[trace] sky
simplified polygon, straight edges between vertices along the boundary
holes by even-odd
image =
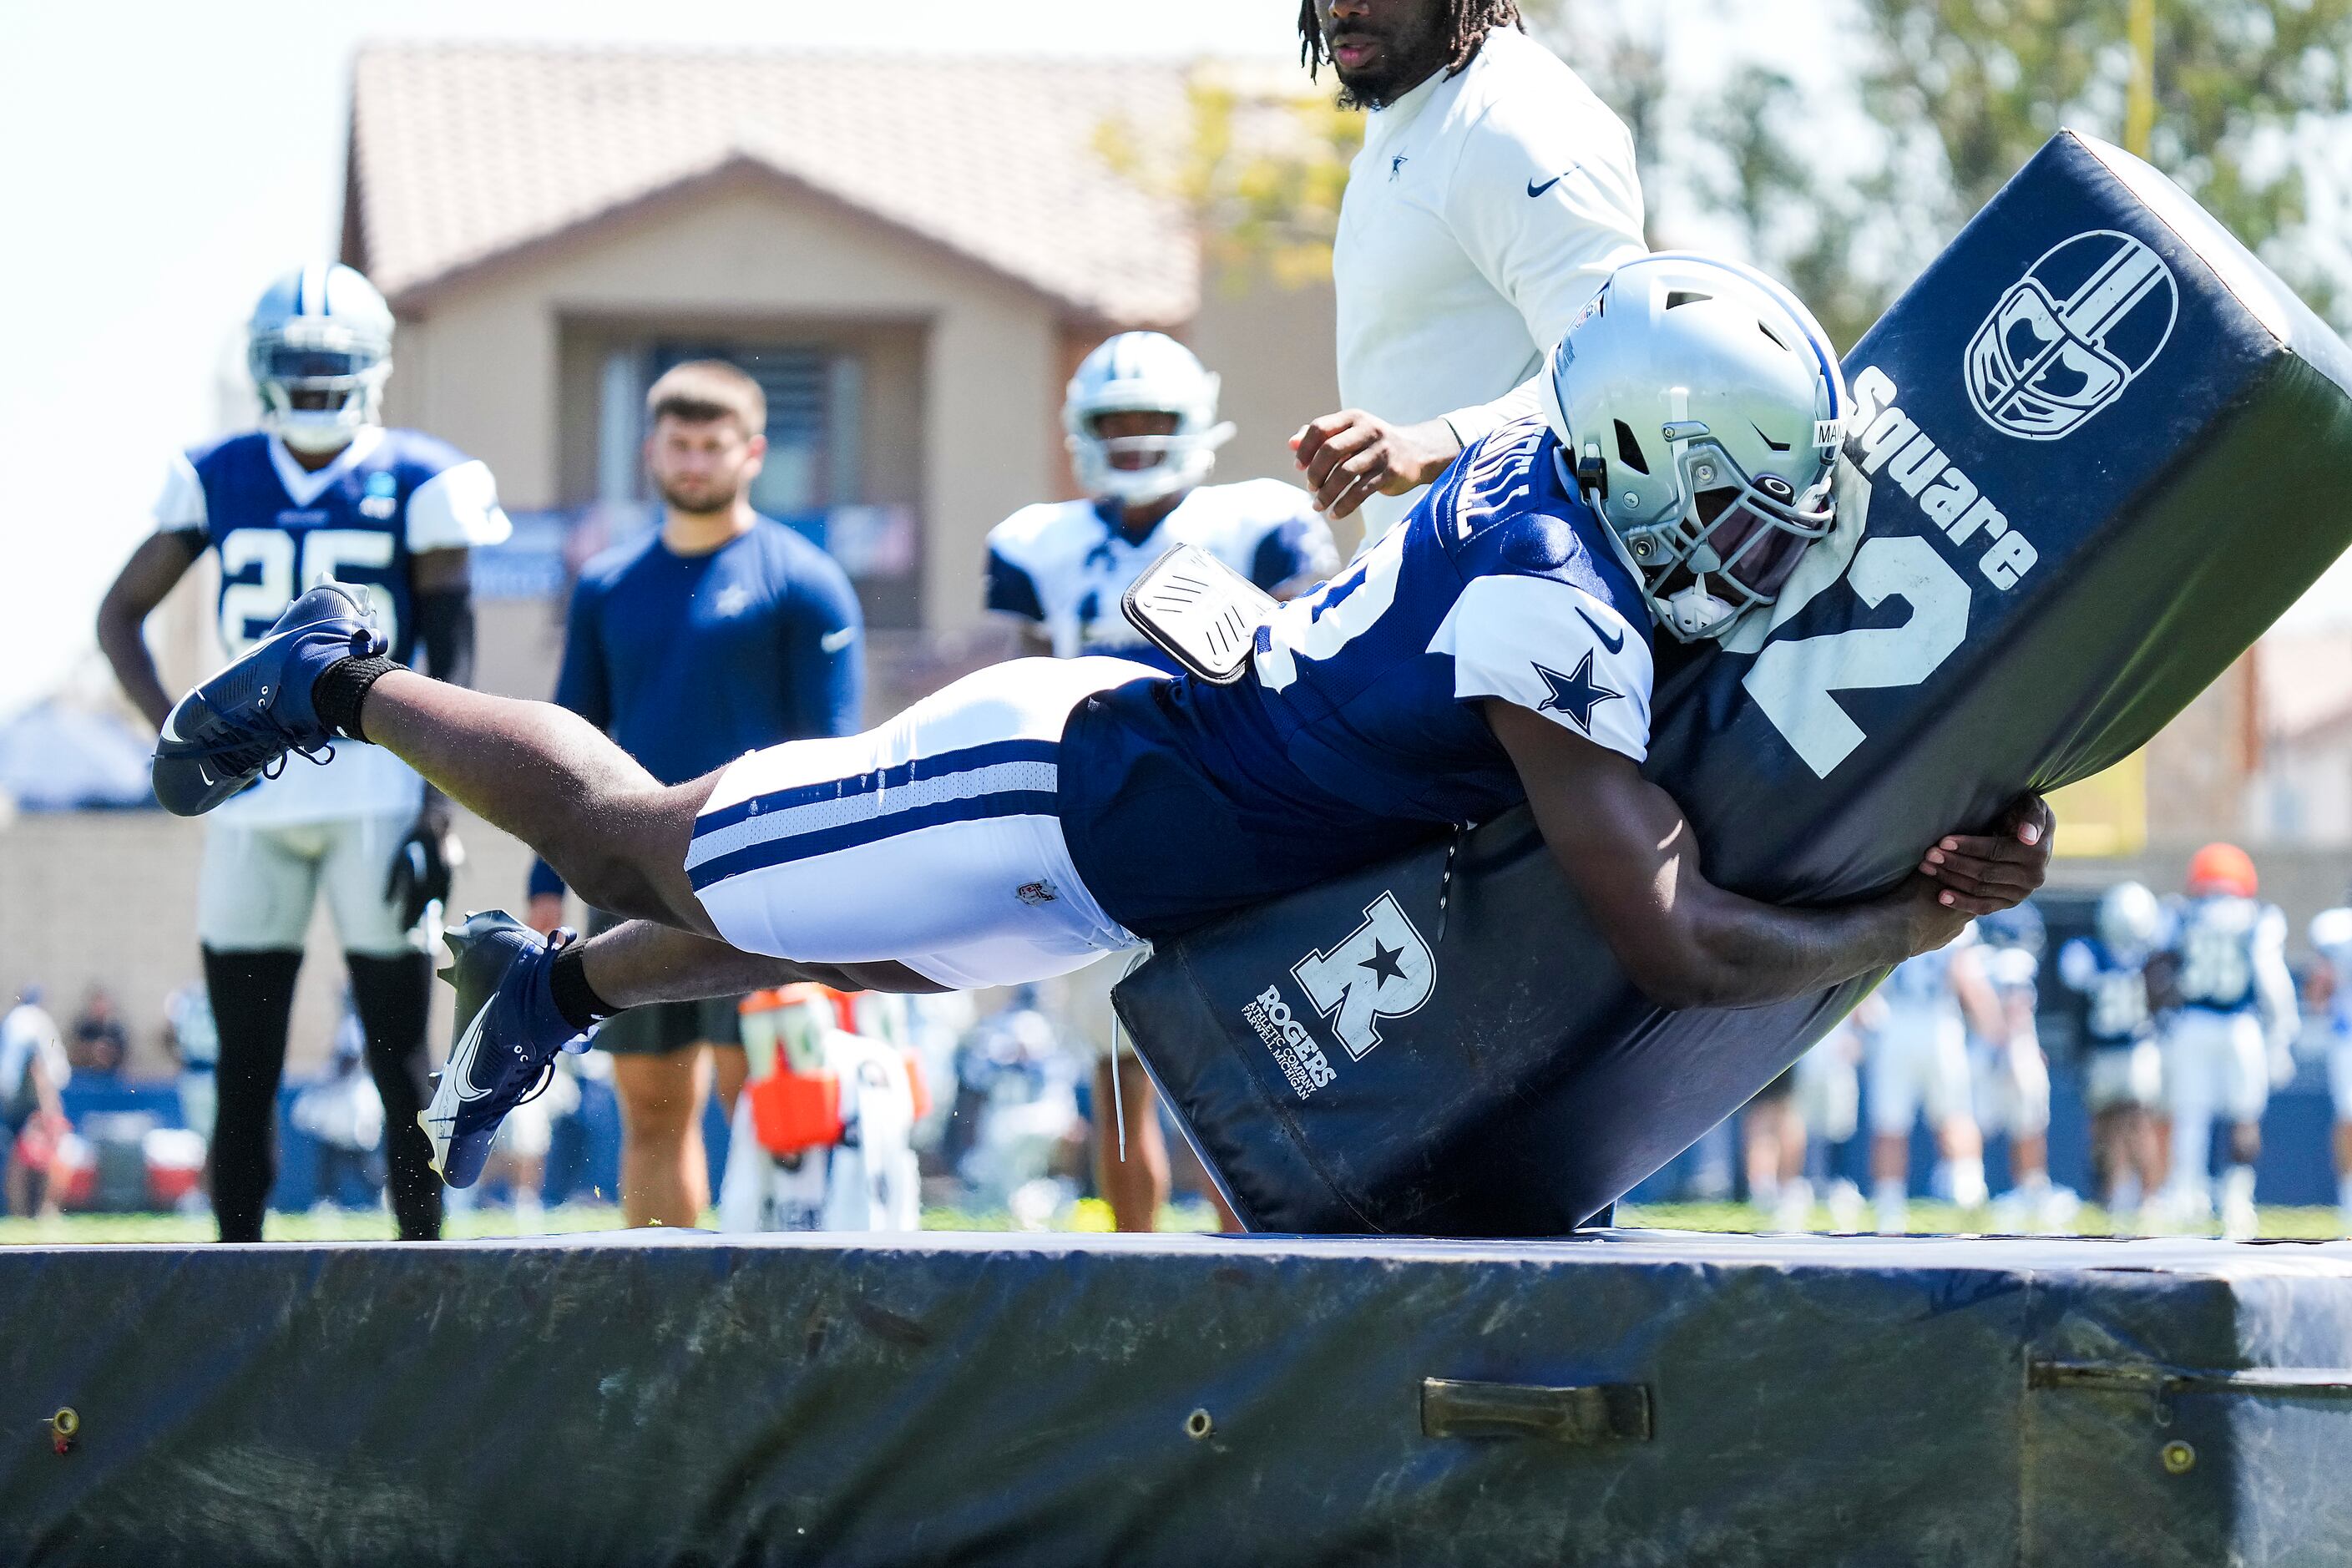
[[[364,41],[396,38],[502,38],[580,44],[614,43],[1173,56],[1295,54],[1294,10],[1278,0],[914,0],[849,7],[832,0],[698,0],[688,6],[636,0],[305,0],[42,5],[0,2],[0,531],[10,545],[0,577],[0,718],[51,690],[89,650],[96,602],[140,536],[172,451],[218,434],[225,381],[237,374],[239,324],[271,276],[336,247],[352,56]]]

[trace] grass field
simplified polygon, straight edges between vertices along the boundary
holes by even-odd
[[[138,1243],[195,1244],[213,1238],[209,1215],[69,1215],[53,1221],[0,1218],[0,1245],[75,1246]],[[1621,1209],[1620,1222],[1630,1226],[1746,1233],[1769,1227],[1769,1215],[1746,1204],[1720,1203],[1654,1205]],[[269,1215],[268,1239],[293,1242],[388,1239],[392,1233],[388,1215],[357,1211]],[[2328,1207],[2276,1207],[2262,1210],[2263,1237],[2320,1239],[2339,1235],[2337,1212]],[[610,1206],[568,1205],[545,1211],[543,1230],[551,1235],[618,1229],[620,1211]],[[926,1230],[1004,1231],[1013,1228],[1008,1215],[934,1208],[924,1215]],[[446,1233],[453,1239],[512,1235],[510,1212],[497,1207],[452,1216]],[[1967,1217],[1946,1205],[1914,1204],[1910,1221],[1917,1233],[1949,1234],[1960,1231]],[[1108,1209],[1097,1202],[1081,1203],[1063,1228],[1076,1231],[1109,1230]],[[1163,1228],[1193,1231],[1211,1228],[1205,1207],[1173,1208],[1163,1216]],[[2088,1209],[2079,1217],[2078,1233],[2103,1236],[2113,1229],[2105,1215]],[[1830,1222],[1826,1211],[1816,1211],[1815,1225],[1825,1229]]]

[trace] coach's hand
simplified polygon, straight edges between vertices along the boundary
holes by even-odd
[[[431,797],[396,848],[387,877],[385,899],[395,905],[403,928],[414,927],[422,918],[429,903],[439,901],[446,910],[452,889],[452,869],[463,858],[450,826],[446,803]]]
[[[1335,521],[1350,515],[1372,494],[1402,495],[1436,479],[1462,448],[1444,419],[1400,426],[1361,410],[1349,409],[1309,421],[1288,443],[1322,512]]]
[[[2029,795],[2013,803],[1996,833],[1980,836],[1952,835],[1940,839],[1925,853],[1917,871],[1938,885],[1937,903],[1959,916],[1972,918],[2019,905],[2042,886],[2051,857],[2055,820],[2045,799]]]

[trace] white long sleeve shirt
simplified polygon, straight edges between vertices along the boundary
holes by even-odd
[[[1627,130],[1558,57],[1514,28],[1496,28],[1459,75],[1437,74],[1369,118],[1365,143],[1351,166],[1335,247],[1339,388],[1343,404],[1402,424],[1445,416],[1465,445],[1538,405],[1532,379],[1571,321],[1614,268],[1644,253],[1643,200]],[[1372,498],[1363,505],[1367,543],[1411,510],[1415,495]]]

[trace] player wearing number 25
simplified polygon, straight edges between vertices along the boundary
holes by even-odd
[[[1641,773],[1649,741],[1653,630],[1698,642],[1773,600],[1806,548],[1828,531],[1845,393],[1820,327],[1786,289],[1743,267],[1672,255],[1620,268],[1551,356],[1545,413],[1509,423],[1469,447],[1404,521],[1340,575],[1274,611],[1231,684],[1106,658],[1015,661],[970,675],[864,736],[776,745],[667,790],[557,710],[454,691],[368,655],[367,637],[326,593],[297,607],[278,638],[182,701],[193,730],[158,755],[158,795],[184,813],[213,798],[194,769],[208,757],[257,769],[276,723],[304,743],[363,732],[540,850],[597,906],[640,918],[553,955],[517,927],[468,929],[459,1001],[479,1044],[442,1082],[452,1143],[476,1143],[572,1034],[606,1009],[798,979],[901,991],[1034,981],[1381,859],[1432,835],[1528,803],[1550,851],[1632,979],[1663,1005],[1735,1005],[1810,994],[1950,941],[1972,916],[2017,903],[2043,879],[2051,819],[2039,799],[2019,800],[1996,832],[1925,846],[1916,876],[1884,898],[1832,909],[1773,907],[1713,887],[1677,805]],[[287,704],[265,713],[243,691],[265,677],[287,688]],[[1363,964],[1381,984],[1403,978],[1386,947]]]
[[[459,684],[470,679],[473,639],[467,549],[501,542],[509,532],[488,468],[428,436],[381,426],[378,406],[391,363],[393,317],[382,297],[356,270],[320,263],[285,275],[264,293],[248,324],[248,363],[263,405],[262,427],[193,449],[173,460],[154,510],[154,531],[127,563],[100,608],[98,636],[128,696],[160,728],[170,708],[141,631],[145,617],[207,548],[219,559],[218,630],[232,657],[251,648],[299,595],[331,579],[363,596],[394,658]],[[449,891],[449,804],[396,756],[373,746],[338,741],[331,762],[260,780],[221,805],[207,841],[199,889],[198,930],[220,1044],[213,1197],[223,1239],[257,1240],[274,1165],[271,1143],[294,981],[315,899],[325,897],[346,954],[372,1069],[385,1103],[389,1184],[403,1237],[429,1239],[439,1230],[439,1184],[415,1117],[426,1084],[425,1028],[432,975],[419,921]]]

